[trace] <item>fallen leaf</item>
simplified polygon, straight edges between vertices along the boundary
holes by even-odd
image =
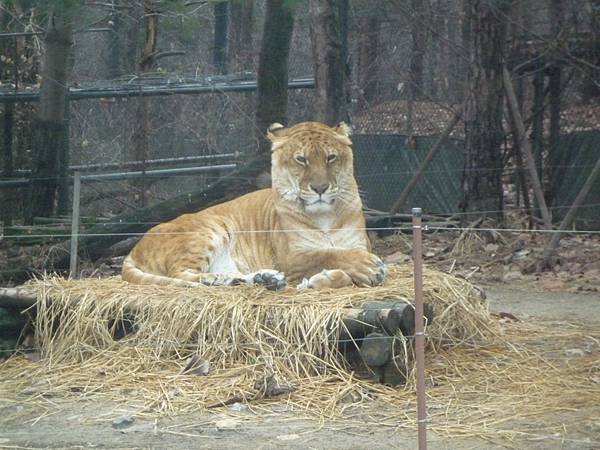
[[[191,374],[195,375],[204,376],[208,375],[210,368],[210,364],[208,361],[201,358],[197,355],[193,355],[188,358],[184,367],[180,372],[180,374]]]
[[[505,312],[499,312],[498,314],[501,319],[508,319],[513,321],[520,322],[520,320],[515,316],[511,313]]]
[[[551,290],[561,290],[565,288],[565,284],[562,280],[554,279],[544,279],[542,282],[542,286],[544,289]]]

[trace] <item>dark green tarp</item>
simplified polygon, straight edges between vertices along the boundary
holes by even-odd
[[[581,189],[596,162],[600,156],[600,131],[583,131],[560,136],[559,147],[559,153],[552,162],[555,174],[552,181],[552,189],[555,199],[552,206],[553,220],[556,223],[565,216],[570,206]],[[598,179],[585,199],[577,213],[575,221],[575,228],[580,229],[596,230],[600,229],[600,179]]]
[[[417,137],[415,150],[406,146],[406,136],[398,135],[353,135],[355,173],[364,202],[368,207],[384,211],[388,211],[418,168],[437,137]],[[462,140],[449,139],[430,164],[421,181],[410,195],[406,204],[401,212],[409,212],[412,207],[421,207],[425,213],[444,214],[459,212],[458,206],[462,198],[461,180],[464,161]]]

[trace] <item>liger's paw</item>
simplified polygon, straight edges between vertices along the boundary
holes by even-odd
[[[344,268],[345,272],[351,277],[355,285],[360,286],[376,286],[382,284],[385,278],[387,272],[386,267],[382,260],[374,254],[365,251],[360,253],[354,261],[349,266]]]
[[[277,270],[264,269],[249,275],[251,282],[250,284],[259,285],[264,285],[267,289],[272,290],[280,290],[285,288],[287,284],[284,273],[276,271]]]
[[[299,289],[310,288],[319,289],[334,288],[332,289],[345,287],[353,285],[353,281],[350,276],[343,271],[338,269],[330,270],[325,269],[319,273],[312,276],[308,279],[305,278],[297,287]]]

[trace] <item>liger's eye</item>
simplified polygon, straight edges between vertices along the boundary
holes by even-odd
[[[299,163],[303,165],[305,165],[307,161],[305,157],[301,155],[297,155],[296,157],[295,155],[295,160]]]
[[[337,155],[335,154],[329,154],[327,157],[327,161],[330,162],[332,162],[336,160],[337,159]]]

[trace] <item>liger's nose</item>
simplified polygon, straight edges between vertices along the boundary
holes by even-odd
[[[319,184],[315,185],[311,184],[310,186],[313,191],[320,195],[324,194],[329,188],[329,183],[325,183],[323,184]]]

